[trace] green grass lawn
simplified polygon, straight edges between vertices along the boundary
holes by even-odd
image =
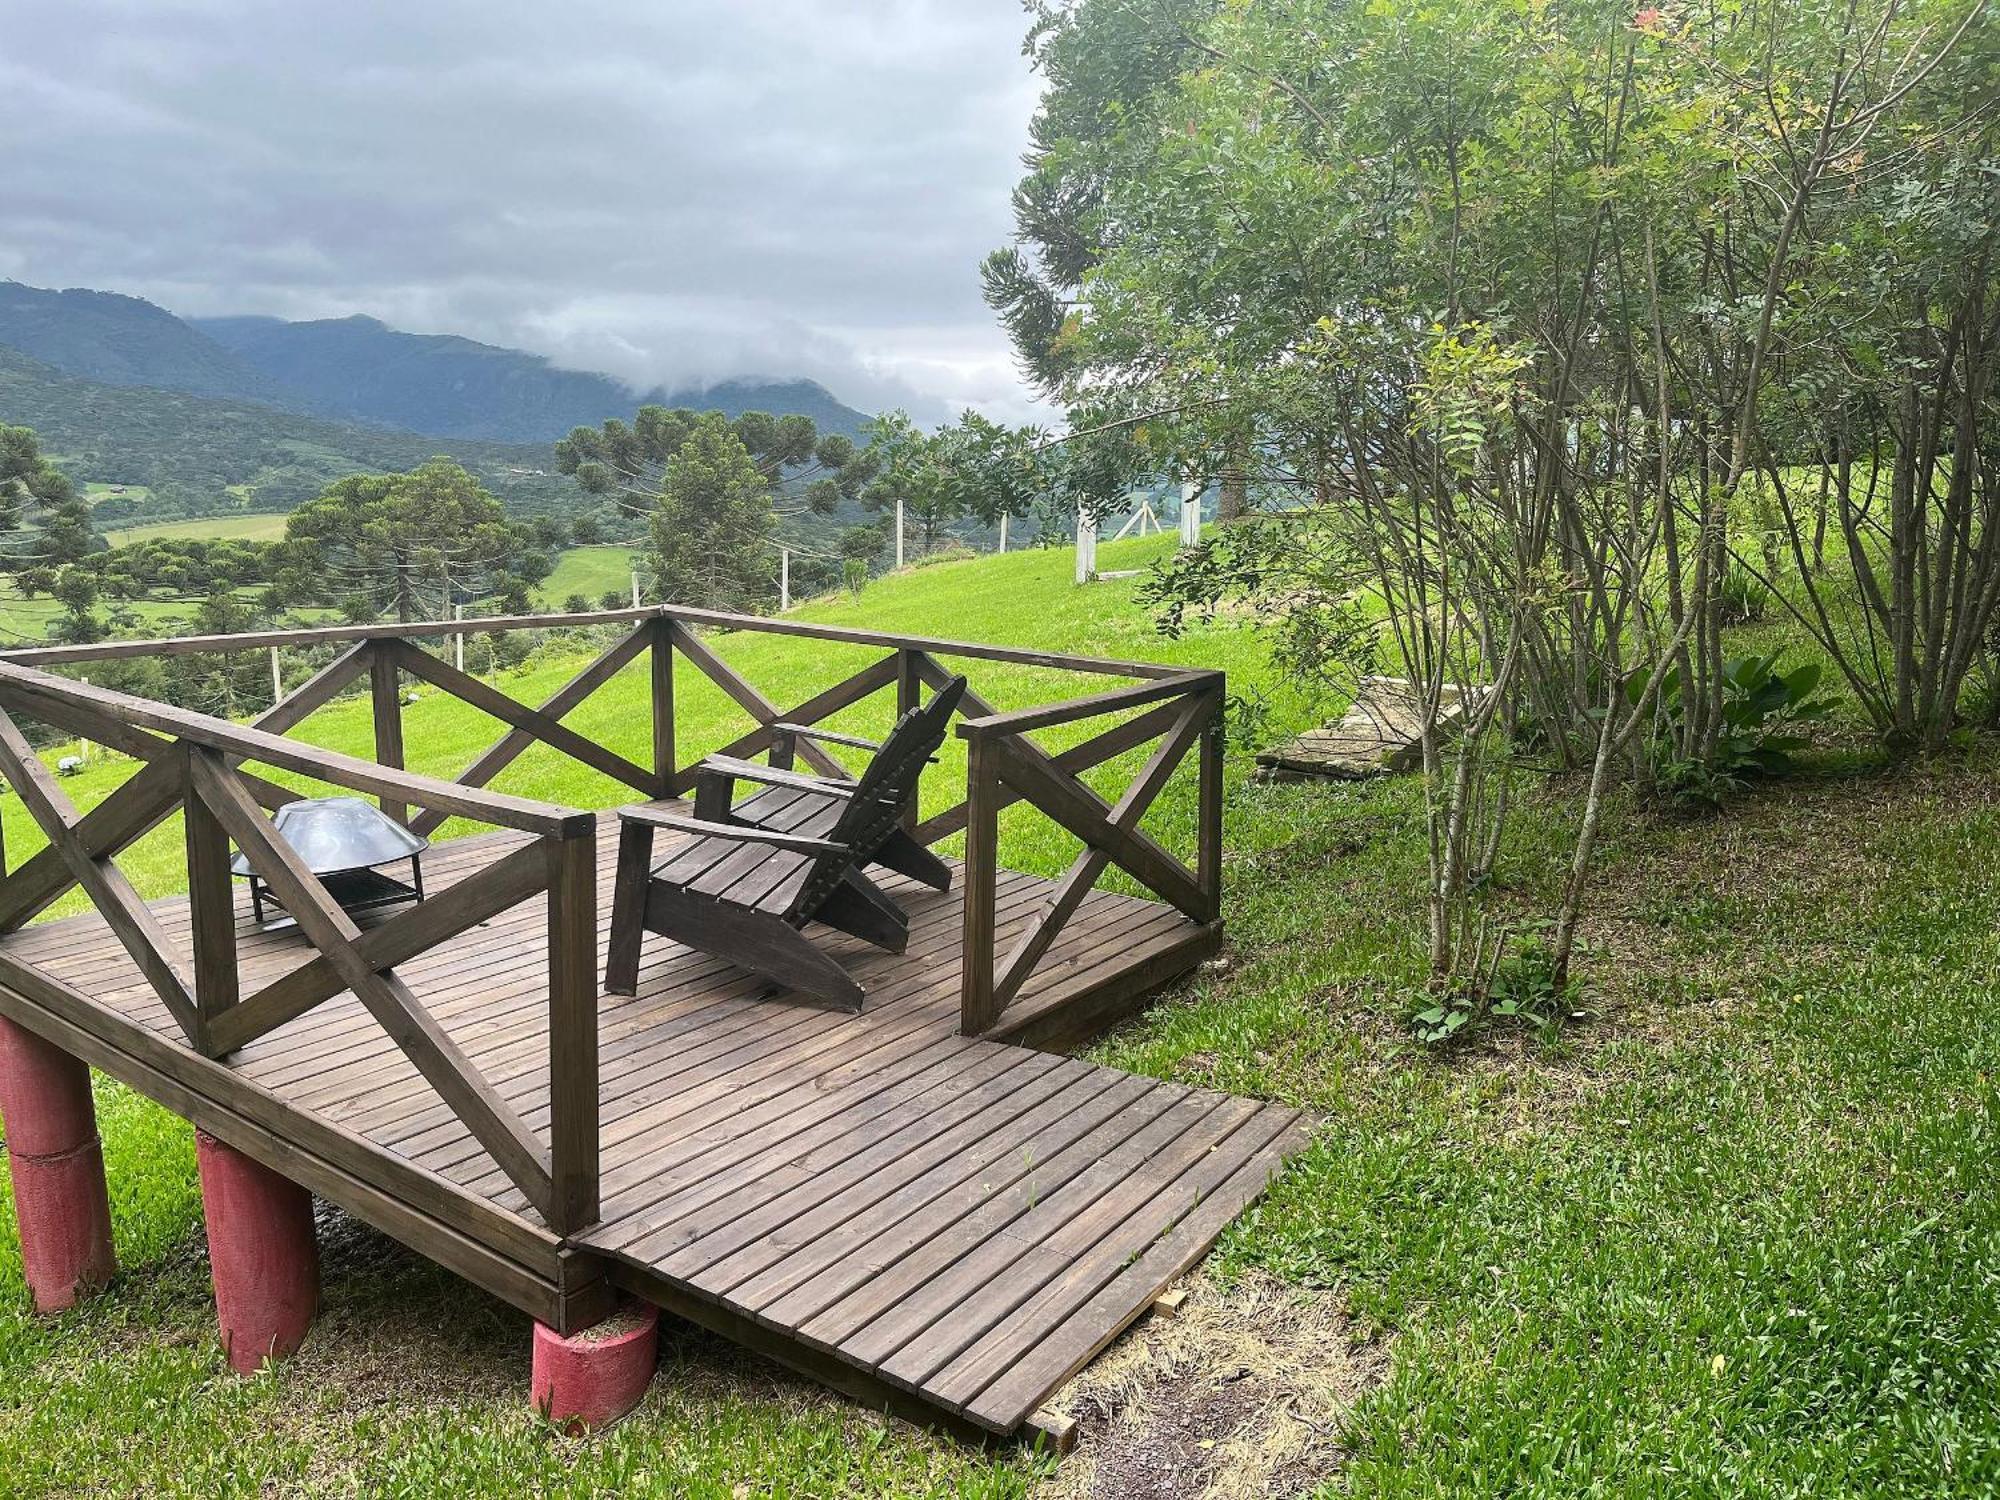
[[[283,536],[287,517],[282,514],[237,514],[150,523],[106,532],[106,539],[114,547],[148,539],[190,539],[271,541]]]
[[[596,609],[607,592],[614,591],[628,601],[635,550],[629,547],[602,545],[569,548],[557,557],[554,569],[539,587],[538,593],[547,608],[559,608],[571,594],[580,594]]]
[[[0,582],[0,641],[10,647],[48,644],[50,625],[64,613],[62,606],[46,595],[24,598],[13,581]],[[178,624],[191,620],[198,605],[192,601],[148,599],[119,605],[131,609],[149,629],[170,633]]]
[[[144,500],[150,498],[151,490],[149,486],[141,484],[116,485],[106,482],[92,481],[81,484],[81,493],[92,503],[108,498],[117,497],[135,500]]]
[[[1230,751],[1225,872],[1232,953],[1095,1049],[1132,1070],[1284,1100],[1324,1116],[1311,1149],[1225,1238],[1208,1274],[1338,1308],[1326,1359],[1371,1353],[1342,1420],[1321,1434],[1303,1488],[1330,1495],[1948,1495],[2000,1489],[2000,929],[2000,748],[1981,740],[1950,761],[1888,768],[1849,721],[1835,726],[1803,775],[1694,818],[1613,802],[1587,926],[1584,1014],[1551,1043],[1500,1033],[1441,1057],[1414,1048],[1401,1024],[1424,973],[1422,799],[1407,778],[1352,785],[1250,783],[1245,752]],[[528,1328],[519,1316],[367,1231],[328,1223],[325,1313],[298,1360],[249,1382],[227,1376],[214,1344],[187,1127],[119,1087],[99,1086],[124,1276],[110,1294],[53,1322],[26,1317],[12,1235],[0,1236],[0,1490],[23,1494],[1023,1495],[1074,1484],[1112,1444],[1097,1426],[1061,1475],[1020,1451],[977,1452],[871,1417],[701,1335],[676,1333],[648,1402],[612,1434],[581,1442],[554,1437],[524,1411]],[[1276,734],[1323,711],[1262,666],[1256,629],[1241,620],[1166,643],[1133,604],[1130,580],[1074,589],[1059,550],[917,570],[806,611],[845,623],[1228,667],[1238,690],[1264,689]],[[1487,899],[1503,914],[1549,906],[1576,814],[1574,786],[1537,782]],[[722,655],[784,703],[865,662],[866,652],[745,633],[716,638]],[[448,775],[470,760],[494,727],[429,693],[409,710],[414,764]],[[632,670],[570,720],[643,759],[642,673]],[[618,798],[603,780],[537,749],[502,785],[590,806]],[[683,665],[681,742],[691,755],[741,721]],[[1070,850],[1023,813],[1005,828],[1010,863],[1054,870]],[[980,688],[1012,705],[1068,690],[1053,673],[977,668]],[[149,892],[177,884],[178,839],[155,836],[127,865]],[[358,747],[366,708],[344,701],[310,722],[308,738]],[[532,702],[575,668],[554,653],[498,680]],[[1186,850],[1192,797],[1175,786],[1149,827]],[[1103,567],[1135,566],[1170,544],[1153,539],[1103,548]],[[87,804],[125,772],[106,761],[66,783]],[[34,843],[11,796],[2,804],[10,863]],[[1187,1439],[1188,1464],[1222,1463],[1229,1444]],[[1229,1366],[1198,1387],[1226,1393]]]

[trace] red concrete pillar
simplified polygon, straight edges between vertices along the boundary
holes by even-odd
[[[288,1356],[300,1347],[318,1305],[319,1266],[310,1193],[302,1187],[201,1130],[196,1132],[197,1158],[221,1337],[229,1365],[240,1373],[253,1373],[268,1360]]]
[[[538,1322],[534,1327],[531,1390],[532,1404],[547,1418],[572,1434],[607,1426],[633,1409],[645,1395],[657,1365],[658,1310],[650,1304],[628,1300],[605,1321],[567,1337]]]
[[[111,1281],[115,1268],[103,1157],[95,1122],[88,1067],[79,1059],[9,1019],[0,1016],[0,1119],[4,1121],[25,1276],[38,1313],[61,1311]]]

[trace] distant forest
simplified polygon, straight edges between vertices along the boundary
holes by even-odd
[[[553,447],[455,440],[319,420],[248,401],[205,397],[151,387],[108,385],[69,376],[0,345],[0,417],[33,429],[76,482],[145,487],[150,495],[99,517],[106,523],[145,517],[197,516],[235,510],[284,512],[307,500],[347,473],[409,469],[438,454],[456,458],[519,515],[574,510],[576,488],[554,471]]]

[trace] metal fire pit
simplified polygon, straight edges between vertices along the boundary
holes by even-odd
[[[390,818],[373,803],[353,796],[295,800],[279,809],[273,819],[274,830],[297,854],[342,909],[354,914],[402,902],[423,900],[421,857],[428,841]],[[248,879],[256,923],[265,930],[294,925],[290,916],[266,923],[265,901],[283,909],[283,904],[239,852],[230,860],[232,873]],[[408,859],[412,878],[406,883],[383,873],[379,867]]]

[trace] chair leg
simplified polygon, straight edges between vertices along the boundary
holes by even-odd
[[[604,987],[607,992],[627,996],[636,994],[638,968],[645,931],[645,916],[655,828],[642,822],[622,822]]]
[[[791,950],[784,955],[787,971],[783,977],[772,975],[782,985],[857,1015],[863,1010],[865,995],[863,987],[837,962],[823,953],[799,930],[784,926],[790,940],[786,945]],[[769,973],[767,960],[758,966],[759,971]]]
[[[929,849],[915,840],[907,831],[899,829],[893,832],[871,862],[942,891],[950,890],[951,868]]]
[[[864,989],[839,963],[822,952],[786,920],[689,893],[664,881],[647,881],[643,922],[645,929],[706,952],[769,979],[786,989],[803,993],[858,1013],[863,1003]]]
[[[814,914],[814,919],[869,942],[890,952],[900,954],[906,950],[908,938],[908,919],[901,909],[871,881],[857,870],[849,869],[844,878]]]

